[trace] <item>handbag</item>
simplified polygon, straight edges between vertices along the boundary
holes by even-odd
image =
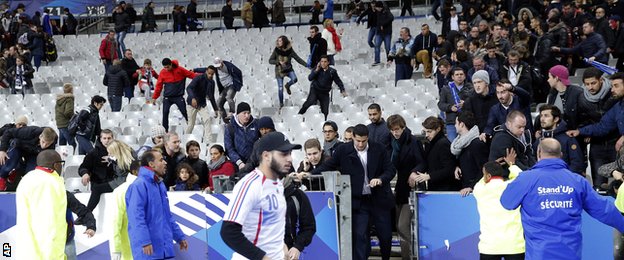
[[[293,71],[292,63],[288,62],[284,64],[282,64],[280,65],[281,73],[287,74],[288,73],[292,71]]]

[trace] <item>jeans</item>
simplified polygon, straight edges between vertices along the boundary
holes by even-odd
[[[117,57],[123,57],[123,53],[125,53],[126,47],[124,42],[127,32],[125,31],[121,31],[123,32],[118,32],[116,35],[116,40],[118,44],[120,49],[118,54],[120,55]]]
[[[592,143],[590,147],[589,155],[589,159],[592,179],[594,188],[597,188],[601,186],[601,184],[607,184],[608,179],[598,174],[599,167],[607,163],[615,161],[616,159],[615,142],[603,142],[601,143]]]
[[[74,140],[73,136],[70,135],[68,130],[65,126],[65,128],[59,128],[59,145],[70,145],[74,147],[76,146],[75,140]]]
[[[129,86],[131,87],[125,87],[123,88],[124,96],[125,97],[127,97],[130,101],[133,96],[134,98],[134,86]]]
[[[112,66],[112,60],[106,60],[104,63],[105,70],[105,74],[107,72],[110,66]]]
[[[71,239],[73,240],[66,242],[65,249],[66,260],[75,260],[77,259],[76,246],[75,239]]]
[[[451,143],[453,141],[457,136],[457,132],[454,124],[446,124],[446,131],[447,137]]]
[[[77,135],[76,138],[77,144],[78,142],[78,154],[81,155],[85,155],[89,152],[94,149],[93,145],[90,140],[86,137],[81,135]]]
[[[283,80],[284,82],[284,77],[277,77],[276,77],[278,88],[278,94],[280,105],[281,106],[283,106],[283,89],[284,85]],[[290,71],[285,77],[288,77],[290,79],[288,83],[286,83],[290,86],[294,85],[298,80],[294,70],[292,71]]]
[[[204,142],[208,142],[207,141],[211,134],[211,124],[212,118],[208,111],[208,107],[203,107],[193,108],[192,106],[188,106],[187,109],[189,112],[189,116],[188,125],[186,130],[186,134],[191,134],[194,128],[196,120],[197,114],[199,113],[201,117],[203,126],[204,126],[204,131],[203,136]]]
[[[374,63],[380,63],[380,55],[382,41],[384,43],[386,56],[386,58],[390,49],[391,41],[391,34],[383,34],[377,33],[375,36],[374,58]]]
[[[329,64],[331,65],[335,65],[335,60],[334,58],[335,54],[333,55],[326,55],[328,56]]]
[[[118,112],[121,110],[122,102],[122,96],[108,96],[109,101],[112,113],[113,112]]]
[[[41,65],[43,57],[42,55],[33,55],[33,59],[34,67],[35,65],[37,72],[38,70],[38,69]]]
[[[222,117],[224,120],[227,116],[227,113],[225,113],[225,108],[224,106],[226,101],[227,101],[229,108],[229,112],[234,113],[235,111],[235,106],[234,97],[236,93],[236,89],[235,91],[232,86],[226,86],[221,92],[217,104]]]
[[[395,85],[400,80],[407,79],[411,79],[413,74],[413,67],[409,64],[400,63],[396,63],[395,78]]]
[[[377,28],[375,27],[371,27],[369,30],[367,40],[368,45],[372,48],[376,47],[374,41],[377,30]]]
[[[180,97],[164,97],[163,102],[163,124],[164,128],[168,131],[169,125],[169,119],[168,119],[170,111],[170,107],[175,104],[178,108],[182,114],[184,118],[188,121],[188,117],[187,113],[186,106],[184,99],[181,95]]]

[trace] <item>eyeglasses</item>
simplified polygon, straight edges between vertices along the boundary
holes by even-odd
[[[65,161],[63,160],[58,161],[54,162],[54,164],[59,163],[61,164],[64,169]]]

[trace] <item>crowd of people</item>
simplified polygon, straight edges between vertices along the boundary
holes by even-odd
[[[353,258],[366,260],[370,254],[370,228],[374,225],[383,260],[390,258],[394,209],[403,259],[411,259],[411,214],[408,199],[411,191],[455,191],[464,196],[474,193],[481,218],[481,259],[580,258],[580,211],[584,210],[601,221],[624,231],[624,219],[614,204],[598,195],[597,191],[624,191],[616,184],[623,182],[624,126],[624,71],[607,75],[596,66],[616,57],[618,70],[623,69],[619,40],[624,38],[620,25],[624,5],[616,1],[547,3],[532,1],[493,2],[461,1],[461,13],[448,1],[435,1],[432,14],[444,24],[436,35],[427,23],[420,25],[420,34],[413,37],[408,27],[401,28],[393,44],[393,15],[384,2],[355,3],[349,18],[358,23],[367,18],[369,33],[367,42],[375,52],[373,66],[381,65],[381,48],[385,48],[387,64],[396,63],[396,82],[412,78],[416,70],[423,64],[423,77],[435,80],[439,90],[439,115],[431,115],[422,121],[423,133],[414,133],[399,113],[384,118],[382,105],[374,103],[366,107],[370,124],[358,124],[339,132],[337,123],[327,119],[333,82],[346,98],[347,92],[333,64],[343,47],[340,40],[344,32],[333,24],[333,1],[326,1],[322,32],[316,25],[310,26],[309,47],[307,62],[294,51],[287,36],[280,36],[267,64],[275,67],[279,108],[297,81],[293,61],[309,69],[310,92],[299,114],[319,102],[326,121],[322,124],[322,140],[311,138],[302,145],[291,144],[283,134],[276,131],[272,117],[255,118],[250,104],[234,98],[244,87],[244,76],[236,64],[216,56],[208,68],[183,68],[177,60],[163,57],[159,73],[149,58],[140,67],[122,41],[131,26],[128,4],[120,3],[114,10],[115,27],[101,42],[99,54],[106,71],[102,81],[107,87],[107,98],[95,95],[88,107],[74,114],[73,86],[67,83],[56,101],[56,128],[32,126],[24,115],[0,129],[0,190],[17,186],[19,226],[34,230],[43,225],[56,238],[50,245],[33,246],[33,257],[60,258],[59,244],[67,245],[66,255],[72,255],[72,236],[62,236],[75,225],[86,225],[96,231],[90,212],[98,205],[101,193],[115,193],[117,211],[113,255],[140,258],[144,256],[173,257],[173,239],[181,249],[189,248],[184,235],[171,217],[166,196],[157,195],[169,191],[221,191],[221,177],[236,182],[220,235],[236,253],[235,257],[298,259],[314,233],[314,216],[301,191],[324,189],[324,183],[308,179],[325,171],[338,170],[352,180]],[[102,128],[98,113],[108,102],[112,111],[121,111],[123,98],[132,98],[137,85],[149,104],[162,103],[162,125],[152,125],[150,138],[136,151],[114,137],[118,133]],[[69,206],[70,197],[62,191],[62,160],[54,149],[57,144],[77,146],[77,153],[85,156],[79,170],[83,185],[92,187],[86,210]],[[204,141],[209,138],[213,119],[224,123],[223,145],[211,144],[209,161],[200,159],[202,144],[192,140],[182,145],[179,134],[169,130],[169,111],[174,104],[189,123],[185,133],[192,133],[198,112],[204,127]],[[254,15],[242,14],[246,26],[266,26],[269,20]],[[291,153],[293,149],[303,149],[305,157],[295,170]],[[552,238],[561,233],[569,236],[569,247],[564,248]],[[77,220],[56,216],[73,209],[82,212]],[[262,0],[247,2],[242,10],[261,10]],[[28,59],[15,57],[16,71],[25,71]],[[49,215],[29,211],[33,204],[58,218],[41,220]],[[10,84],[29,84],[25,74]],[[175,25],[182,31],[191,26],[181,20]],[[44,193],[28,194],[47,185],[52,187]],[[196,12],[196,1],[192,1],[186,13]],[[581,73],[580,82],[573,82],[575,71]],[[178,17],[184,15],[184,8],[176,8]],[[261,222],[262,216],[276,221]],[[441,17],[436,11],[442,5]]]

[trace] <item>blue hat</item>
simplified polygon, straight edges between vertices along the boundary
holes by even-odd
[[[258,121],[258,129],[267,128],[274,130],[275,130],[275,126],[273,121],[271,117],[265,116],[263,117],[261,117]]]

